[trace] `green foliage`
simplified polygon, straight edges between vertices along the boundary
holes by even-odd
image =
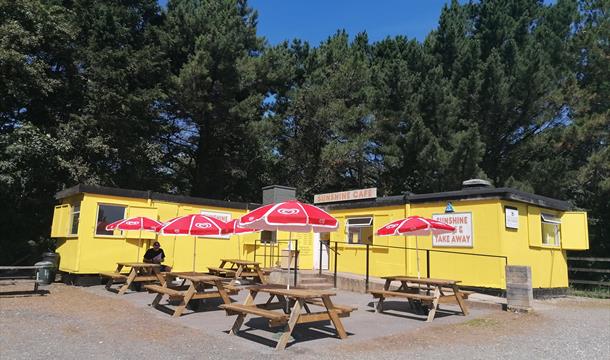
[[[351,37],[341,29],[317,47],[297,39],[271,47],[256,33],[257,15],[245,0],[172,0],[163,11],[154,0],[106,1],[0,0],[0,200],[5,206],[0,212],[1,264],[21,259],[30,252],[28,241],[47,244],[55,192],[67,186],[83,183],[180,193],[231,200],[260,201],[260,187],[273,183],[296,186],[305,200],[315,193],[373,186],[388,195],[456,190],[466,178],[488,178],[497,186],[507,186],[567,200],[589,212],[592,254],[608,255],[610,188],[610,120],[609,4],[608,0],[561,0],[549,5],[537,0],[486,0],[465,4],[453,1],[442,9],[437,28],[422,42],[399,36],[371,43],[365,32]]]

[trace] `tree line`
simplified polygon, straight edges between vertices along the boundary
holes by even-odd
[[[443,8],[437,26],[422,42],[402,35],[371,42],[365,32],[351,35],[340,29],[318,45],[295,38],[273,46],[257,33],[257,12],[244,0],[170,0],[164,9],[154,0],[0,0],[0,201],[0,263],[13,263],[40,249],[30,245],[47,246],[55,192],[78,183],[185,194],[218,199],[260,201],[260,187],[271,184],[296,186],[299,196],[308,200],[313,194],[354,188],[377,187],[382,195],[458,190],[463,180],[476,177],[488,179],[496,186],[505,186],[566,200],[589,212],[592,253],[609,256],[610,170],[610,51],[609,0],[559,0],[550,5],[538,0],[485,0],[463,4],[453,1]]]

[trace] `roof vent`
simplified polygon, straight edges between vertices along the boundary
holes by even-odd
[[[470,179],[462,182],[462,189],[483,188],[489,188],[493,187],[490,181],[485,180],[481,179]]]

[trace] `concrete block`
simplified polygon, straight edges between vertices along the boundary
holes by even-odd
[[[506,266],[506,290],[507,306],[508,310],[519,311],[531,311],[533,300],[533,293],[531,275],[531,268],[528,266]]]

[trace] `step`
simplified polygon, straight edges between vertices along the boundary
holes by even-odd
[[[333,283],[321,282],[319,283],[315,283],[299,284],[299,287],[302,288],[313,290],[322,290],[329,289],[333,288]]]
[[[299,282],[303,284],[308,283],[318,283],[325,282],[329,281],[325,278],[323,277],[308,277],[306,278],[300,277]]]

